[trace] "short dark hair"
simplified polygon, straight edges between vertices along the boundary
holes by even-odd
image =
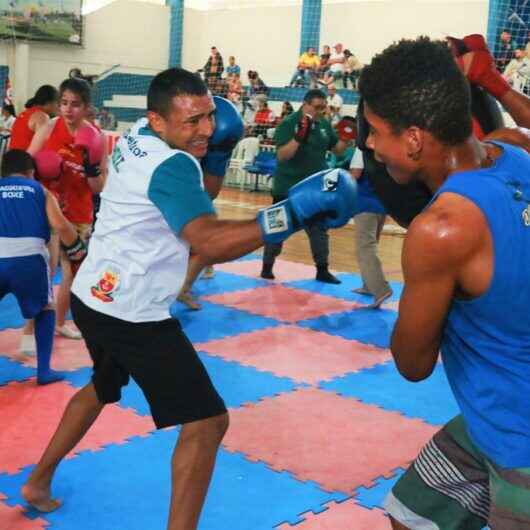
[[[176,96],[181,96],[185,95],[192,96],[202,96],[207,94],[208,90],[206,85],[198,75],[182,68],[175,67],[163,71],[154,77],[149,86],[147,97],[147,110],[154,112],[164,117],[168,115],[171,107],[171,100]]]
[[[85,105],[90,105],[91,97],[91,89],[89,84],[85,80],[78,78],[72,77],[74,78],[69,78],[63,81],[59,87],[59,93],[61,98],[65,91],[69,91],[79,96]]]
[[[371,63],[363,69],[359,83],[359,92],[374,113],[379,117],[388,122],[396,134],[411,126],[416,126],[431,133],[440,142],[450,145],[456,145],[469,137],[472,131],[471,110],[471,100],[469,84],[459,69],[447,45],[441,41],[432,41],[427,37],[423,36],[413,40],[402,40],[390,46],[374,57]]]
[[[322,90],[318,89],[309,89],[305,94],[303,100],[304,103],[309,103],[309,104],[315,99],[322,99],[326,100],[326,96]]]
[[[3,156],[0,170],[2,177],[8,177],[12,175],[25,173],[36,168],[32,157],[26,151],[18,149],[13,149],[6,152]]]

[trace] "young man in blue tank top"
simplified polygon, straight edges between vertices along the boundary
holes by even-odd
[[[397,182],[405,184],[416,178],[428,186],[434,195],[432,202],[411,224],[405,240],[402,259],[405,284],[390,347],[400,373],[410,381],[421,381],[431,374],[441,354],[447,376],[462,413],[452,420],[430,441],[390,493],[385,503],[394,529],[451,530],[479,530],[487,524],[494,530],[530,529],[530,268],[530,157],[522,149],[501,143],[481,143],[472,135],[469,87],[446,46],[423,37],[413,41],[403,40],[377,55],[361,76],[360,90],[365,102],[364,115],[370,126],[367,144]]]
[[[35,166],[33,160],[29,154],[21,150],[11,150],[4,155],[2,161],[0,187],[0,300],[9,293],[15,296],[19,304],[23,317],[27,319],[35,318],[35,333],[37,349],[37,382],[42,385],[52,383],[64,379],[63,374],[50,369],[50,359],[52,351],[55,325],[55,311],[53,303],[52,285],[49,273],[47,244],[50,238],[50,227],[58,233],[67,254],[73,265],[84,257],[86,253],[85,247],[74,228],[64,217],[55,198],[33,178]]]

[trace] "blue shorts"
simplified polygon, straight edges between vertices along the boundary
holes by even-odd
[[[32,255],[28,256],[7,258],[0,258],[0,300],[7,294],[12,293],[16,298],[20,307],[23,317],[26,319],[34,318],[47,305],[53,301],[52,283],[50,279],[49,267],[46,259],[41,255]]]

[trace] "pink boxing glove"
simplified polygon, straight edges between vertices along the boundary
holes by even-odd
[[[100,174],[100,164],[103,156],[104,142],[104,135],[97,129],[90,125],[84,125],[78,129],[74,136],[74,146],[83,148],[84,155],[83,160],[84,170],[87,177],[98,177]]]
[[[33,157],[36,169],[36,172],[40,180],[46,181],[59,179],[62,169],[62,165],[63,161],[57,152],[49,149],[44,149],[40,151]]]

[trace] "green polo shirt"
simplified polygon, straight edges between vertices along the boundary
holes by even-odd
[[[310,175],[327,168],[326,159],[326,153],[338,143],[338,136],[328,120],[321,118],[314,123],[306,143],[300,145],[294,157],[286,161],[278,161],[277,167],[273,177],[272,196],[286,196],[289,188]],[[277,149],[286,144],[294,137],[296,129],[301,117],[301,109],[285,118],[275,129],[274,139]]]

